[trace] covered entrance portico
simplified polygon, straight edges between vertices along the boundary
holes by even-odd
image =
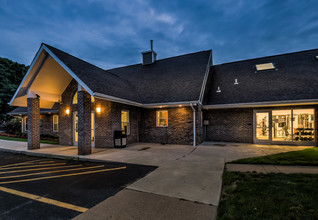
[[[78,83],[78,102],[77,106],[78,118],[78,154],[81,155],[91,154],[91,132],[92,128],[91,121],[92,120],[91,113],[91,98],[94,94],[58,57],[43,44],[42,44],[34,59],[31,64],[29,69],[16,92],[9,105],[16,106],[27,107],[28,115],[27,119],[28,129],[28,149],[31,150],[40,148],[40,108],[52,108],[55,103],[62,104],[62,94],[73,79]],[[70,108],[66,109],[60,109],[59,114],[59,118],[64,117],[71,119]]]

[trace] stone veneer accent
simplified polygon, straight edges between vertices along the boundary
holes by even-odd
[[[86,155],[91,153],[91,98],[90,94],[85,91],[78,91],[78,102],[77,106],[78,112],[78,154],[81,155]]]
[[[35,98],[27,98],[27,104],[28,116],[27,120],[28,128],[28,149],[30,150],[35,149],[39,149],[40,147],[40,102],[39,97]]]

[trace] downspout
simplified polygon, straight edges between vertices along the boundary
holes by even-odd
[[[196,146],[196,121],[195,108],[193,107],[193,103],[190,103],[190,105],[193,111],[193,146]]]

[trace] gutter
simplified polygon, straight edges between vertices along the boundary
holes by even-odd
[[[298,105],[311,105],[316,104],[318,103],[318,99],[308,99],[304,100],[287,100],[279,101],[259,102],[241,103],[225,104],[205,105],[203,105],[203,109],[217,109],[236,108],[240,108],[259,107],[264,107],[279,106]]]
[[[193,112],[193,146],[196,146],[196,121],[195,108],[192,106],[196,106],[196,104],[190,103],[190,107],[192,108]]]

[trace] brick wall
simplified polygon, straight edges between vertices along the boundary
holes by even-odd
[[[196,108],[196,134],[197,132],[196,139],[196,144],[198,145],[202,143],[204,139],[203,128],[203,115],[202,106],[200,105],[199,104]]]
[[[91,154],[91,102],[91,96],[88,92],[84,91],[78,91],[78,102],[77,106],[78,114],[78,154],[80,155],[84,155]]]
[[[28,131],[28,148],[29,150],[34,149],[39,149],[40,147],[40,100],[37,96],[37,98],[27,98],[27,105],[28,113],[27,117]]]
[[[113,139],[115,130],[121,130],[121,110],[129,110],[130,128],[130,133],[127,137],[127,144],[135,143],[139,141],[139,132],[138,125],[140,117],[140,109],[137,107],[126,105],[105,100],[101,99],[95,99],[95,107],[101,107],[101,113],[95,113],[95,147],[106,148],[110,148],[114,146]]]
[[[239,109],[226,109],[204,110],[204,120],[209,120],[209,124],[206,128],[206,141],[217,141],[234,142],[253,143],[253,109],[247,108],[241,108]]]
[[[234,142],[253,143],[253,110],[272,110],[295,109],[299,109],[314,108],[316,111],[315,119],[316,118],[315,124],[316,128],[318,127],[318,105],[312,105],[302,106],[280,106],[272,107],[250,108],[226,109],[204,110],[204,120],[209,120],[209,124],[206,128],[206,141],[217,141]],[[317,129],[316,130],[316,138],[317,136]],[[317,147],[317,141],[316,144]]]
[[[130,134],[127,138],[127,144],[138,142],[139,138],[138,121],[140,117],[140,110],[136,107],[113,102],[101,99],[95,98],[95,103],[91,103],[91,110],[95,112],[95,147],[102,148],[109,148],[113,147],[113,140],[114,130],[121,130],[121,110],[128,110],[130,118]],[[74,95],[78,88],[77,82],[73,80],[63,93],[62,96],[62,104],[60,104],[59,117],[59,140],[61,145],[73,145],[73,112],[78,111],[77,104],[72,105],[72,100]],[[101,113],[97,113],[95,110],[97,106],[101,108]],[[66,116],[66,109],[70,109],[70,114]]]
[[[193,145],[193,112],[191,107],[180,107],[178,108],[171,108],[149,109],[141,109],[140,132],[139,138],[140,142],[160,143],[169,144],[178,144]],[[168,127],[156,127],[156,110],[168,110]],[[198,117],[197,121],[201,119]]]
[[[59,107],[59,144],[64,145],[73,145],[73,126],[72,122],[73,112],[77,110],[76,108],[77,106],[72,105],[72,99],[74,94],[77,90],[78,89],[78,85],[76,81],[72,80],[71,82],[63,93],[62,96],[62,102]],[[70,109],[70,112],[67,116],[66,112],[66,109]]]

